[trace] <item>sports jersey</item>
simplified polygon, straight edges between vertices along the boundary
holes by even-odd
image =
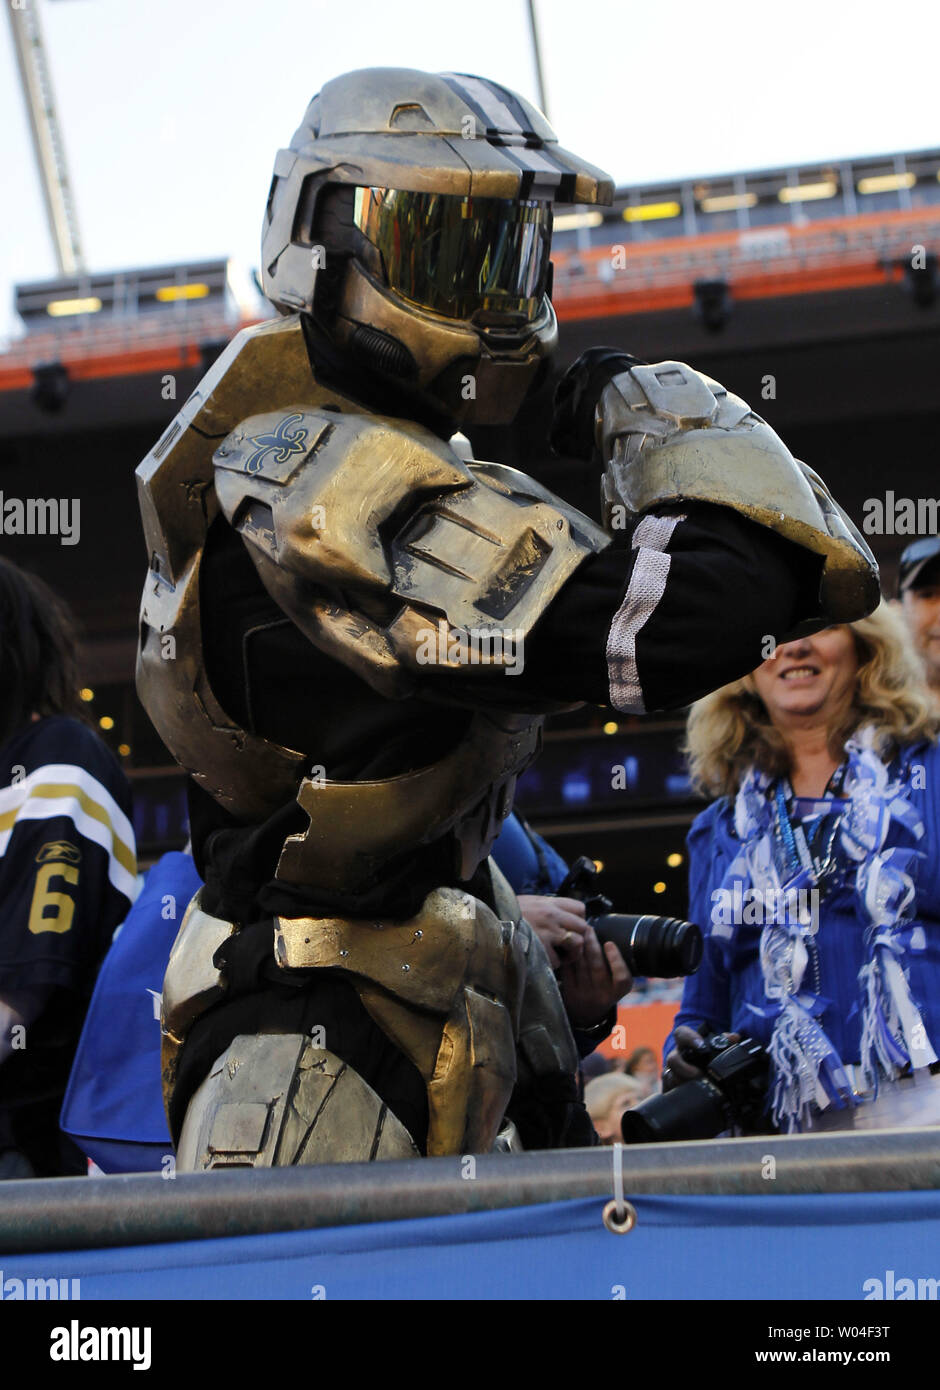
[[[30,724],[0,748],[0,1001],[27,997],[36,1002],[24,1025],[15,1025],[5,1042],[9,1052],[0,1066],[0,1150],[18,1150],[28,1158],[39,1175],[75,1167],[62,1159],[57,1118],[79,1032],[100,962],[137,892],[135,837],[130,820],[131,794],[121,769],[105,745],[81,721],[55,715]]]

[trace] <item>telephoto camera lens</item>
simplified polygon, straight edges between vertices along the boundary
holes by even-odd
[[[625,1112],[621,1121],[621,1131],[624,1144],[633,1144],[708,1139],[722,1132],[729,1123],[729,1114],[725,1099],[715,1086],[705,1080],[680,1087],[670,1092],[652,1097],[641,1106]]]
[[[681,1055],[704,1070],[700,1078],[688,1081],[663,1094],[653,1096],[623,1115],[621,1125],[622,1138],[628,1144],[708,1139],[735,1125],[751,1128],[759,1127],[766,1099],[770,1061],[760,1044],[748,1037],[734,1042],[726,1033],[703,1038],[698,1046],[680,1046]]]
[[[660,916],[609,913],[589,919],[601,943],[611,940],[618,948],[633,976],[649,976],[668,979],[692,974],[700,966],[703,950],[703,938],[700,928],[692,923]]]

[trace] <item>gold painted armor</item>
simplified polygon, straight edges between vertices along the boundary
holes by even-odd
[[[744,401],[710,378],[679,361],[635,366],[617,375],[603,391],[596,412],[596,439],[607,468],[602,483],[602,503],[608,524],[615,506],[626,511],[620,525],[657,505],[691,500],[728,506],[823,558],[819,598],[819,618],[829,624],[853,621],[878,604],[879,586],[877,565],[864,539],[814,471],[794,458],[778,435]]]
[[[466,882],[487,855],[512,804],[515,779],[538,750],[541,720],[558,703],[517,693],[511,672],[516,653],[579,564],[610,542],[605,532],[531,479],[501,465],[466,461],[421,424],[383,417],[315,378],[302,319],[350,369],[367,371],[405,416],[481,424],[511,422],[557,337],[548,288],[551,203],[609,203],[613,185],[604,173],[561,148],[543,115],[513,92],[474,76],[375,68],[337,78],[313,99],[288,149],[278,152],[263,228],[261,273],[265,292],[285,318],[243,332],[230,344],[137,471],[150,566],[142,604],[137,689],[158,731],[181,765],[239,823],[258,826],[295,796],[309,823],[281,848],[276,878],[337,899],[382,884],[385,865],[444,837],[454,846],[453,879]],[[492,1149],[515,1083],[549,1091],[576,1068],[575,1047],[547,957],[494,865],[495,912],[480,900],[437,885],[409,921],[320,917],[278,918],[271,935],[272,959],[285,970],[328,970],[352,982],[366,1011],[425,1081],[430,1111],[428,1153]],[[267,593],[310,642],[390,701],[433,695],[462,708],[461,734],[444,754],[397,776],[345,784],[317,774],[304,754],[240,727],[209,684],[203,650],[200,573],[209,527],[221,515],[243,541]],[[602,434],[615,496],[634,513],[667,499],[701,497],[739,508],[826,556],[831,595],[856,560],[835,537],[836,507],[792,465],[762,467],[762,421],[688,368],[677,393],[672,363],[621,376],[604,394]],[[180,1168],[402,1157],[415,1151],[413,1139],[374,1091],[325,1045],[295,1033],[233,1038],[189,1103],[179,1145]],[[196,1020],[225,999],[228,982],[213,958],[244,925],[209,916],[196,896],[186,915],[166,973],[163,1007],[165,1096],[174,1092],[182,1048]],[[477,672],[460,655],[466,634],[512,635],[477,652]],[[689,445],[660,476],[657,469],[682,429]],[[747,431],[752,445],[725,459],[726,441]],[[635,468],[648,436],[664,446]],[[429,671],[428,635],[437,640]]]
[[[533,1080],[576,1071],[577,1054],[552,971],[541,944],[519,912],[517,899],[496,865],[491,864],[499,916],[478,899],[450,888],[431,891],[417,915],[405,921],[278,917],[275,929],[275,959],[291,970],[326,968],[348,975],[373,1020],[416,1067],[427,1087],[430,1117],[425,1151],[431,1156],[492,1150],[517,1078]],[[418,1152],[406,1130],[353,1070],[305,1037],[293,1034],[235,1038],[190,1102],[177,1151],[178,1170],[412,1156]],[[235,927],[201,911],[198,893],[185,916],[167,971],[162,1012],[164,1089],[172,1093],[180,1048],[193,1018],[224,996],[226,982],[211,957]]]
[[[310,103],[288,147],[278,151],[262,232],[261,271],[265,295],[284,313],[316,313],[317,279],[325,270],[314,231],[318,202],[327,192],[343,186],[466,200],[467,210],[481,201],[610,204],[614,185],[608,174],[562,147],[543,113],[522,97],[485,80],[461,74],[430,74],[414,70],[378,68],[349,73],[326,84]],[[533,319],[515,323],[491,314],[489,321],[429,311],[411,296],[391,294],[385,281],[391,247],[361,247],[348,263],[337,307],[327,326],[331,338],[345,350],[380,338],[402,350],[413,371],[400,378],[404,416],[409,393],[440,400],[454,421],[479,424],[512,422],[542,362],[557,346],[557,323],[549,295],[544,295]],[[397,243],[405,257],[419,232],[406,224]],[[471,373],[477,386],[473,393],[461,390],[463,374]],[[493,246],[493,263],[502,259],[505,248]]]
[[[246,823],[266,817],[297,792],[313,823],[304,850],[288,841],[282,876],[300,882],[322,873],[354,891],[357,885],[345,837],[361,833],[374,840],[362,853],[368,860],[413,846],[419,824],[426,827],[425,843],[468,818],[467,877],[484,856],[511,804],[511,782],[538,750],[539,716],[558,708],[558,702],[517,696],[510,680],[481,684],[472,701],[490,709],[474,716],[465,738],[437,766],[378,783],[304,783],[304,756],[249,733],[227,716],[209,686],[202,657],[199,569],[208,527],[221,508],[244,539],[262,581],[277,602],[311,641],[391,699],[417,692],[427,668],[420,663],[422,634],[439,634],[444,655],[469,630],[511,632],[520,644],[582,559],[610,544],[601,528],[520,472],[493,464],[466,464],[434,435],[415,424],[383,420],[315,381],[306,354],[297,316],[240,333],[137,471],[151,569],[142,604],[137,688],[159,732],[182,766],[226,809]],[[481,652],[481,665],[506,666],[506,646]],[[457,659],[435,663],[435,671],[467,672]],[[404,818],[401,830],[386,822],[391,812]]]
[[[418,1157],[418,1152],[403,1125],[358,1074],[326,1048],[319,1048],[301,1034],[263,1034],[237,1036],[212,1068],[190,1103],[177,1149],[177,1171],[195,1171],[231,1167],[287,1166],[317,1163]]]
[[[295,317],[240,334],[140,467],[139,484],[152,565],[143,600],[138,686],[158,730],[179,761],[222,806],[247,824],[269,815],[293,793],[310,820],[306,832],[286,839],[276,874],[285,882],[352,894],[376,879],[393,856],[450,833],[457,847],[456,874],[466,880],[486,856],[511,806],[516,777],[538,752],[542,715],[559,704],[516,695],[509,675],[473,687],[474,712],[463,736],[437,761],[385,780],[344,783],[305,774],[305,757],[237,727],[209,686],[201,652],[199,569],[208,527],[220,509],[244,541],[266,589],[309,640],[392,700],[420,691],[429,674],[421,656],[429,631],[440,641],[436,673],[467,676],[450,643],[468,632],[507,631],[521,644],[577,565],[610,542],[601,529],[531,479],[500,465],[467,463],[420,425],[380,418],[315,382]],[[500,917],[482,902],[444,887],[431,892],[416,917],[406,922],[300,918],[277,920],[273,949],[282,968],[337,970],[351,976],[366,1010],[425,1078],[430,1106],[429,1154],[492,1149],[520,1065],[533,1074],[576,1070],[577,1057],[553,975],[505,880],[499,881]],[[253,1149],[262,1100],[245,1100],[230,1071],[244,1070],[245,1038],[193,1097],[184,1129],[180,1166],[251,1162],[314,1161],[280,1134],[289,1112],[271,1109],[268,1138]],[[227,984],[212,955],[238,926],[205,914],[197,895],[186,914],[166,975],[163,1011],[165,1096],[172,1094],[180,1049],[195,1018],[222,998]],[[271,1045],[255,1061],[266,1073],[283,1065],[314,1097],[332,1077],[331,1123],[339,1124],[347,1103],[391,1144],[373,1156],[401,1156],[374,1093],[329,1055]],[[481,666],[507,667],[506,645],[480,652]],[[232,1105],[246,1105],[252,1120],[234,1126]],[[324,1127],[317,1153],[331,1152]]]

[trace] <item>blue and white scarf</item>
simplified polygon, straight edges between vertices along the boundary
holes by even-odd
[[[877,1094],[880,1075],[894,1080],[907,1065],[920,1069],[938,1060],[907,984],[900,930],[914,915],[916,874],[923,852],[913,848],[884,848],[892,822],[900,823],[916,843],[924,836],[924,824],[909,799],[902,775],[889,779],[889,770],[876,751],[874,730],[866,726],[844,745],[848,760],[837,840],[850,873],[854,863],[854,889],[868,957],[858,976],[862,992],[861,1072],[867,1089]],[[774,1070],[772,1113],[777,1126],[790,1132],[805,1127],[812,1111],[856,1104],[851,1081],[835,1048],[818,1021],[827,1003],[809,987],[805,975],[809,957],[806,940],[817,931],[819,922],[792,908],[766,914],[758,948],[767,1008],[754,1010],[774,1020],[769,1050]],[[815,867],[806,865],[783,883],[774,855],[774,779],[752,768],[744,777],[734,805],[735,831],[742,845],[721,886],[740,903],[749,889],[767,903],[796,902],[798,890],[817,886]],[[713,933],[735,939],[737,927]]]

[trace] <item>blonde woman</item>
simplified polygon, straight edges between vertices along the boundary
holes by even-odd
[[[621,1121],[624,1113],[646,1099],[648,1093],[638,1080],[621,1072],[603,1074],[588,1082],[584,1091],[584,1103],[601,1143],[611,1145],[622,1140]]]
[[[719,798],[697,818],[690,833],[690,915],[706,932],[705,956],[699,972],[687,980],[673,1038],[666,1042],[668,1083],[700,1075],[687,1058],[701,1033],[731,1029],[762,1041],[772,1058],[768,1115],[781,1131],[940,1124],[940,721],[900,619],[882,603],[869,618],[780,646],[756,671],[695,703],[689,717],[686,749],[695,786]]]

